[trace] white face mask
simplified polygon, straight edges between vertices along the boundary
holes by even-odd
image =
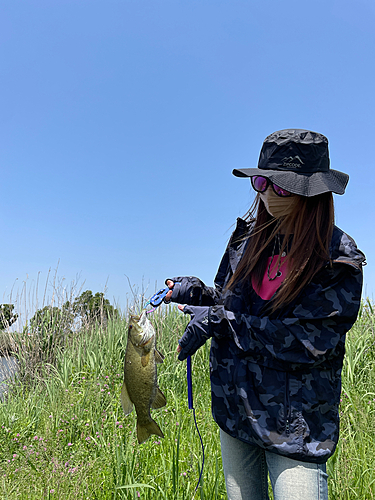
[[[294,209],[297,203],[299,196],[295,195],[288,197],[281,197],[275,194],[271,186],[269,186],[266,191],[260,194],[261,199],[265,205],[266,209],[270,215],[276,218],[280,218],[290,214]]]

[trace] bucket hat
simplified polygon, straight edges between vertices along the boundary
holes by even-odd
[[[330,168],[330,163],[328,147],[328,139],[323,135],[319,133],[301,129],[286,129],[272,133],[264,140],[261,151],[257,168],[234,169],[232,174],[238,177],[264,176],[268,178],[275,184],[292,193],[308,197],[315,196],[327,192],[333,192],[337,194],[343,194],[349,179],[347,174]]]

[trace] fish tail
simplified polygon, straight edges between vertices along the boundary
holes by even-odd
[[[150,436],[154,434],[164,438],[164,435],[159,426],[152,418],[146,425],[140,425],[137,421],[137,436],[139,444],[141,444],[147,440]]]

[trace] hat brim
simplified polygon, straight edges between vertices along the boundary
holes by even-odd
[[[276,184],[280,187],[292,193],[307,197],[311,197],[328,192],[333,192],[340,195],[344,194],[349,177],[346,173],[331,169],[326,172],[316,172],[308,174],[298,173],[291,171],[272,170],[255,168],[248,168],[246,169],[234,169],[232,173],[238,177],[250,177],[258,175],[266,177]]]

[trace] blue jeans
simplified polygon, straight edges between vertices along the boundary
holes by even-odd
[[[273,492],[274,500],[328,500],[328,492],[326,468],[325,464],[318,464],[302,462],[269,452],[257,446],[245,443],[220,430],[222,457],[228,500],[269,500],[267,474],[269,474]]]

